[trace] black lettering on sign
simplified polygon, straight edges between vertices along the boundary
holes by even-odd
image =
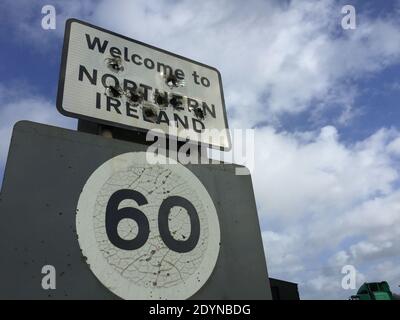
[[[213,118],[217,118],[216,117],[215,107],[214,104],[211,104],[211,109],[206,102],[202,102],[202,104],[204,115],[210,114]]]
[[[137,87],[136,83],[130,80],[126,79],[124,79],[123,84],[123,90],[133,90],[133,91],[137,89]]]
[[[136,54],[132,54],[131,58],[134,64],[135,63],[136,65],[140,65],[142,64],[141,59],[142,61],[142,57],[140,55]]]
[[[111,196],[107,205],[105,221],[107,235],[111,243],[118,248],[125,250],[134,250],[143,246],[147,240],[150,232],[148,219],[143,212],[136,208],[127,207],[118,209],[119,205],[123,200],[130,199],[136,201],[139,206],[147,204],[146,198],[139,192],[128,189],[122,189],[117,191]],[[138,228],[138,232],[135,238],[130,240],[126,240],[121,238],[118,233],[118,224],[123,219],[133,219],[137,224]]]
[[[193,118],[192,120],[193,130],[198,133],[202,133],[204,131],[205,127],[205,126],[202,121]]]
[[[166,113],[167,112],[165,112],[161,110],[158,115],[156,122],[157,124],[164,123],[168,125],[169,125],[169,121],[170,121]]]
[[[105,224],[107,237],[113,245],[123,250],[136,250],[143,246],[147,241],[150,233],[149,222],[145,214],[137,208],[127,207],[119,209],[119,206],[123,200],[134,200],[140,206],[148,204],[148,202],[144,195],[137,191],[128,189],[121,189],[112,194],[109,200],[106,209]],[[179,196],[170,196],[161,203],[158,214],[158,227],[161,239],[169,249],[179,253],[185,253],[194,249],[199,241],[200,235],[200,222],[198,214],[195,208],[191,202],[184,198]],[[171,211],[175,207],[179,207],[185,210],[189,217],[190,221],[190,234],[186,239],[183,235],[181,240],[175,239],[171,233],[168,222]],[[136,222],[138,231],[135,238],[128,240],[121,238],[118,232],[118,224],[124,219],[130,219]]]
[[[122,54],[120,49],[115,47],[111,47],[110,50],[110,55],[113,57],[120,57],[121,55]]]
[[[120,99],[119,101],[118,99],[111,97],[107,96],[106,99],[106,105],[107,111],[111,111],[111,107],[112,108],[119,114],[121,114],[121,112],[119,108],[121,105]]]
[[[149,101],[149,91],[153,90],[151,89],[153,88],[144,84],[140,84],[140,87],[143,88],[143,96],[146,101]]]
[[[179,115],[174,113],[174,120],[176,124],[177,127],[183,126],[185,129],[189,129],[188,117],[186,116],[185,115],[183,119],[179,116]]]
[[[160,235],[167,247],[176,252],[183,253],[188,252],[194,249],[198,242],[200,235],[200,223],[198,215],[196,210],[192,203],[186,199],[179,196],[170,196],[162,202],[159,211],[158,220],[158,224]],[[190,236],[185,240],[176,240],[172,235],[169,229],[168,219],[172,208],[179,207],[186,209],[186,211],[189,216],[191,228]]]
[[[97,47],[97,49],[100,53],[104,53],[107,47],[108,43],[108,41],[106,40],[101,44],[100,45],[100,40],[98,37],[94,37],[94,40],[92,41],[89,34],[85,34],[87,42],[88,47],[90,50],[94,50],[95,47]]]
[[[185,78],[185,75],[183,71],[184,70],[178,69],[175,70],[175,75],[177,79],[182,80]]]
[[[155,64],[154,63],[150,58],[145,58],[144,61],[144,65],[149,69],[154,69]]]
[[[136,106],[131,105],[129,102],[126,102],[126,113],[128,117],[132,117],[138,119],[140,118],[137,115],[137,111],[138,111],[136,107]]]
[[[171,66],[167,65],[163,63],[157,62],[157,72],[159,72],[163,74],[164,75],[170,75],[172,74],[172,70]]]
[[[95,69],[94,68],[92,73],[91,75],[84,65],[79,65],[79,70],[78,79],[79,81],[83,81],[83,75],[87,76],[86,77],[92,85],[96,85],[97,83],[97,70]]]
[[[101,81],[104,87],[106,88],[110,86],[114,87],[118,87],[120,86],[119,81],[114,75],[108,74],[104,74],[101,79]],[[108,79],[110,79],[113,81],[108,81]]]

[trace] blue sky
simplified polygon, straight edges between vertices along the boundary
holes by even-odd
[[[300,283],[302,298],[346,298],[355,292],[341,289],[341,267],[346,264],[354,265],[358,271],[358,285],[367,280],[388,280],[395,291],[400,283],[400,206],[400,78],[400,1],[377,1],[248,1],[244,7],[242,1],[110,1],[6,1],[0,3],[0,134],[0,177],[3,171],[12,126],[18,120],[27,119],[75,129],[76,120],[66,118],[57,113],[55,103],[65,18],[79,18],[131,37],[217,67],[222,73],[230,126],[234,128],[256,128],[256,165],[253,178],[269,271],[273,276]],[[53,4],[57,11],[57,30],[42,30],[41,25],[41,7],[46,4]],[[345,4],[355,5],[357,15],[357,29],[344,31],[341,26],[341,7]]]

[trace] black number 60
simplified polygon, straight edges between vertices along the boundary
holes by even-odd
[[[112,194],[108,202],[106,209],[105,223],[107,236],[112,244],[117,247],[124,250],[135,250],[143,246],[147,241],[150,233],[149,222],[145,214],[137,208],[127,207],[118,209],[119,204],[124,200],[134,200],[140,206],[147,204],[148,202],[144,195],[137,191],[128,189],[121,189]],[[200,223],[197,211],[190,201],[180,196],[170,196],[161,203],[158,214],[158,225],[160,236],[163,241],[168,248],[176,252],[183,253],[188,252],[194,249],[199,241],[200,231]],[[176,240],[172,235],[169,229],[168,218],[173,207],[180,207],[184,208],[189,216],[191,228],[190,235],[186,240]],[[119,223],[123,219],[132,219],[138,224],[138,232],[135,238],[130,240],[125,240],[119,236],[117,228]]]

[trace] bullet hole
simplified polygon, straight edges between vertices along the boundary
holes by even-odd
[[[122,64],[122,59],[118,57],[113,57],[115,58],[109,58],[105,59],[106,64],[109,69],[114,72],[118,73],[124,71],[124,68]]]
[[[157,282],[153,282],[153,286],[157,286]]]
[[[147,106],[143,107],[143,114],[146,121],[153,122],[155,123],[157,119],[157,111],[153,108],[150,106]]]
[[[154,102],[159,106],[167,106],[168,100],[166,96],[167,95],[163,95],[158,92],[157,92],[154,97]]]
[[[139,97],[141,96],[135,93],[132,93],[130,97],[131,101],[135,102],[139,102],[141,97]]]
[[[144,100],[143,95],[142,93],[135,90],[130,90],[127,92],[127,96],[130,103],[136,106],[137,105],[141,104],[143,101]]]
[[[205,116],[204,112],[202,108],[195,108],[194,111],[196,117],[203,120]]]
[[[175,108],[180,108],[178,107],[182,106],[182,101],[176,97],[175,96],[170,99],[170,104]]]
[[[108,86],[106,89],[106,95],[113,98],[121,98],[122,94],[122,89],[120,87],[112,86]]]
[[[175,75],[169,75],[166,79],[166,84],[172,89],[174,87],[178,87],[179,85],[179,81]]]
[[[146,116],[148,117],[152,117],[156,115],[155,114],[151,108],[145,108],[145,112],[144,110]]]
[[[163,97],[159,95],[158,95],[155,100],[158,105],[163,105],[165,102]]]

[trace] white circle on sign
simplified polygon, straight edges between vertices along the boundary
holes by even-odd
[[[192,172],[179,163],[169,164],[168,158],[157,155],[163,164],[148,164],[145,152],[132,152],[117,156],[107,161],[94,171],[86,182],[78,202],[76,224],[79,244],[90,268],[97,278],[110,290],[123,299],[186,299],[193,295],[203,286],[210,276],[215,266],[218,257],[220,245],[220,231],[218,217],[213,201],[204,186]]]

